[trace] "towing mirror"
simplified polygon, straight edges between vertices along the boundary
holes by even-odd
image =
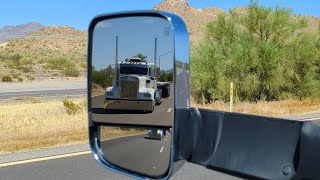
[[[185,64],[188,68],[189,60],[189,45],[187,28],[181,18],[173,14],[157,11],[135,11],[128,12],[108,14],[95,17],[92,21],[89,28],[88,57],[88,99],[89,137],[90,145],[95,159],[103,166],[121,173],[140,178],[149,178],[156,179],[169,177],[172,167],[174,150],[172,144],[174,122],[176,108],[184,108],[189,106],[189,73],[187,69],[183,69],[178,65]],[[161,71],[161,77],[157,77],[157,71]]]

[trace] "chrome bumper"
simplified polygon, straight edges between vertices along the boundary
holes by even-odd
[[[138,101],[128,100],[119,100],[105,99],[104,103],[104,107],[105,109],[114,110],[137,110],[152,111],[154,106],[154,101],[150,100],[151,101],[142,101],[136,100]]]

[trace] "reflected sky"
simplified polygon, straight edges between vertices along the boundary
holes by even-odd
[[[93,66],[98,70],[104,69],[109,65],[114,65],[116,56],[116,36],[118,36],[119,46],[118,53],[119,51],[119,61],[123,61],[127,58],[130,58],[136,54],[141,53],[146,56],[147,62],[154,63],[154,55],[155,39],[156,37],[158,42],[157,45],[157,63],[159,63],[159,56],[161,56],[161,70],[169,70],[173,69],[173,48],[173,36],[170,23],[165,19],[158,17],[139,16],[135,17],[124,17],[101,21],[96,26],[94,30],[93,36],[92,59]]]

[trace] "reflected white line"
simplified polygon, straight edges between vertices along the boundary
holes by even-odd
[[[168,112],[171,112],[172,108],[170,108],[166,111]]]
[[[162,146],[160,150],[160,152],[161,154],[164,148],[164,146]]]

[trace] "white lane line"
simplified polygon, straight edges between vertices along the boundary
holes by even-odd
[[[53,156],[40,158],[34,159],[25,160],[13,162],[6,163],[0,164],[0,168],[3,167],[11,166],[16,165],[29,163],[42,161],[49,160],[57,159],[62,158],[75,156],[87,154],[91,153],[91,151],[83,151],[85,152],[81,152],[66,154]]]
[[[168,112],[171,112],[172,108],[170,108],[166,111]]]
[[[160,152],[161,154],[164,148],[164,146],[162,146],[160,150]]]

